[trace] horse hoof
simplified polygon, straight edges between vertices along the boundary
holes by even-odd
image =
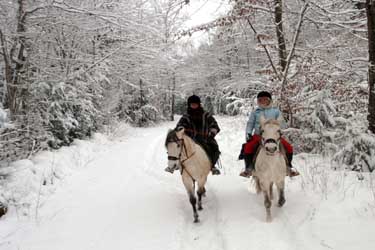
[[[282,200],[278,202],[278,207],[282,207],[284,205],[286,201],[284,200]]]
[[[199,222],[199,218],[195,218],[194,221],[194,223],[198,223]]]
[[[203,210],[203,207],[198,207],[199,212],[200,211]]]

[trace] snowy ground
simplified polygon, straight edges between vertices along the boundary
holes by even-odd
[[[0,219],[0,249],[25,250],[81,250],[116,249],[137,250],[141,249],[186,250],[237,250],[250,249],[257,250],[328,249],[347,250],[351,249],[372,250],[375,245],[375,185],[374,176],[363,175],[364,180],[359,181],[356,173],[333,172],[329,168],[330,161],[313,155],[299,155],[294,163],[302,173],[300,177],[287,181],[286,194],[287,202],[283,208],[272,207],[274,218],[273,223],[266,223],[262,196],[256,195],[250,181],[238,176],[244,162],[236,160],[244,135],[245,118],[222,118],[217,119],[223,131],[217,137],[222,153],[221,162],[223,167],[221,176],[208,176],[207,195],[203,202],[204,209],[200,214],[201,223],[194,224],[191,208],[178,173],[172,175],[163,171],[167,164],[166,152],[163,145],[167,129],[174,127],[174,123],[166,123],[153,128],[142,129],[128,128],[118,131],[114,137],[98,135],[90,141],[77,141],[75,145],[55,152],[44,152],[32,159],[16,162],[16,172],[10,173],[13,181],[0,183],[3,189],[0,198],[15,202],[7,215]]]

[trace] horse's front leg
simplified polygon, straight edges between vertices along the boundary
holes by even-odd
[[[264,199],[265,197],[264,203],[266,210],[266,220],[267,222],[271,222],[272,221],[271,212],[271,200],[269,196],[269,192],[268,191],[264,191]]]
[[[273,183],[270,183],[269,188],[269,197],[272,202],[273,199]]]
[[[281,207],[285,204],[286,200],[285,198],[284,187],[280,187],[282,188],[278,188],[279,194],[278,206]]]
[[[195,183],[190,177],[185,174],[183,174],[182,177],[183,182],[188,194],[190,203],[191,203],[193,209],[194,217],[194,223],[199,222],[199,217],[197,212],[196,205],[195,188]]]
[[[202,196],[204,196],[206,191],[204,187],[203,185],[203,187],[199,187],[197,192],[198,198],[198,210],[202,210],[203,209],[202,204]]]
[[[195,223],[199,222],[199,218],[196,207],[196,198],[194,194],[194,192],[190,192],[188,193],[189,195],[189,199],[193,209],[194,217],[194,223]]]
[[[259,178],[258,178],[254,176],[253,177],[253,178],[255,181],[256,194],[260,194],[262,190]]]

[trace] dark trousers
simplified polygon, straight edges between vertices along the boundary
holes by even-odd
[[[196,140],[197,143],[201,145],[207,154],[213,165],[213,167],[216,163],[220,155],[219,147],[217,142],[216,141],[213,137],[209,137],[205,140],[201,139],[202,140]]]

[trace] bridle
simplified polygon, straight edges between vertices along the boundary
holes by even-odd
[[[268,138],[268,139],[263,138],[263,134],[264,130],[263,129],[260,131],[261,137],[262,135],[261,146],[265,149],[267,154],[274,154],[278,152],[280,152],[280,143],[282,134],[281,129],[278,129],[279,136],[276,140],[272,138]],[[277,150],[274,152],[270,152],[265,145],[269,143],[273,143],[277,145]]]
[[[169,141],[168,143],[176,143],[178,148],[180,147],[184,148],[184,140],[182,139],[180,139],[176,136],[174,140]],[[168,160],[170,160],[177,161],[181,159],[182,152],[182,148],[178,156],[172,156],[168,154]]]
[[[183,163],[190,158],[191,158],[194,153],[192,153],[189,157],[185,144],[184,139],[180,139],[176,136],[174,140],[171,140],[167,142],[170,143],[176,143],[177,145],[177,147],[181,147],[181,148],[180,152],[178,156],[172,156],[168,154],[168,160],[176,161],[180,161],[180,163],[183,167]],[[181,160],[182,153],[183,151],[186,157],[185,159]]]
[[[172,156],[168,154],[168,160],[176,161],[180,161],[179,162],[181,166],[181,174],[182,174],[184,170],[192,179],[193,180],[195,181],[194,177],[188,172],[184,164],[184,162],[191,158],[195,153],[194,151],[189,157],[188,155],[187,148],[186,148],[184,139],[180,139],[176,136],[173,140],[168,141],[168,143],[175,143],[179,146],[177,147],[181,147],[180,153],[179,153],[178,157],[176,156]],[[186,157],[186,158],[182,160],[181,158],[182,154],[183,151]]]

